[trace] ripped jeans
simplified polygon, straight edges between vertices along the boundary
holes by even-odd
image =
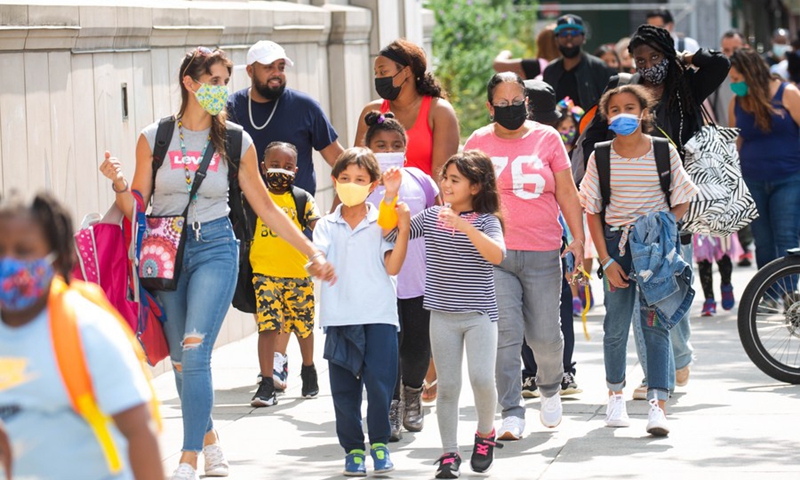
[[[232,300],[238,274],[238,244],[228,218],[226,217],[201,224],[199,240],[189,223],[182,267],[176,291],[158,291],[157,297],[164,309],[167,319],[164,326],[174,370],[177,390],[181,400],[184,439],[182,451],[202,452],[204,435],[213,429],[211,414],[214,401],[210,362],[212,349]]]

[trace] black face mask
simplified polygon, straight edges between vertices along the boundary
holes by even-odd
[[[380,97],[386,100],[391,101],[395,100],[399,96],[402,85],[395,87],[393,84],[393,78],[401,72],[399,72],[393,76],[374,78],[375,88]]]
[[[523,102],[521,105],[512,105],[504,107],[494,107],[494,121],[507,130],[514,131],[520,128],[524,123],[527,117],[527,111],[526,106]]]
[[[568,47],[559,45],[558,48],[563,57],[568,58],[574,58],[581,54],[581,46],[576,46]]]

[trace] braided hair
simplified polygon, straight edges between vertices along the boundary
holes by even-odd
[[[667,76],[664,82],[664,90],[660,100],[666,99],[666,106],[668,111],[682,111],[685,118],[693,118],[700,115],[699,106],[695,100],[691,89],[685,75],[688,69],[678,58],[674,45],[674,40],[667,29],[645,24],[639,26],[631,38],[627,51],[632,55],[636,48],[642,45],[647,45],[661,53],[668,59],[668,65]],[[682,144],[682,138],[678,142]]]
[[[55,272],[63,277],[65,281],[69,282],[75,263],[74,231],[70,214],[64,206],[48,193],[40,193],[36,195],[32,202],[28,203],[18,192],[12,191],[10,195],[0,201],[0,217],[29,216],[40,227],[45,239],[51,250],[56,256],[54,263]]]

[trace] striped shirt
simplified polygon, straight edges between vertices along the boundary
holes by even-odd
[[[611,198],[605,210],[605,222],[611,226],[622,226],[632,224],[641,216],[653,212],[670,210],[660,186],[653,148],[651,140],[651,148],[644,156],[636,158],[625,158],[616,153],[612,142],[610,154],[610,176]],[[671,172],[670,201],[673,207],[687,202],[699,191],[687,174],[676,149],[669,144]],[[594,151],[589,159],[585,175],[580,186],[580,195],[581,203],[587,213],[594,214],[603,213],[603,204]]]
[[[423,307],[428,310],[456,313],[463,312],[478,312],[487,314],[492,321],[497,321],[498,313],[492,264],[485,260],[477,250],[465,233],[445,226],[437,218],[442,207],[434,206],[419,213],[411,218],[410,239],[424,237],[427,255],[425,292]],[[479,230],[495,241],[500,243],[505,253],[504,239],[501,225],[497,216],[490,214],[480,214],[473,212],[463,212],[459,214]],[[387,238],[391,243],[395,241],[397,231],[395,229]]]

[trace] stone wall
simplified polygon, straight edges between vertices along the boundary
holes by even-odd
[[[296,64],[287,70],[288,85],[316,98],[328,114],[344,146],[352,145],[361,108],[376,95],[372,86],[372,55],[394,38],[405,35],[422,41],[430,38],[431,16],[420,14],[420,0],[364,0],[296,3],[275,1],[83,0],[43,0],[35,2],[0,2],[0,65],[4,77],[0,97],[0,189],[3,193],[15,188],[28,192],[47,188],[67,204],[77,224],[88,213],[106,211],[114,199],[109,183],[97,170],[106,149],[122,160],[127,178],[133,176],[135,143],[142,128],[179,107],[178,66],[186,51],[199,45],[223,47],[235,63],[231,92],[250,85],[244,67],[247,48],[260,39],[270,39],[282,44]],[[250,317],[231,310],[220,335],[219,345],[254,332],[254,322]],[[318,201],[324,209],[331,203],[332,189],[327,165],[317,153],[315,160],[319,180]]]

